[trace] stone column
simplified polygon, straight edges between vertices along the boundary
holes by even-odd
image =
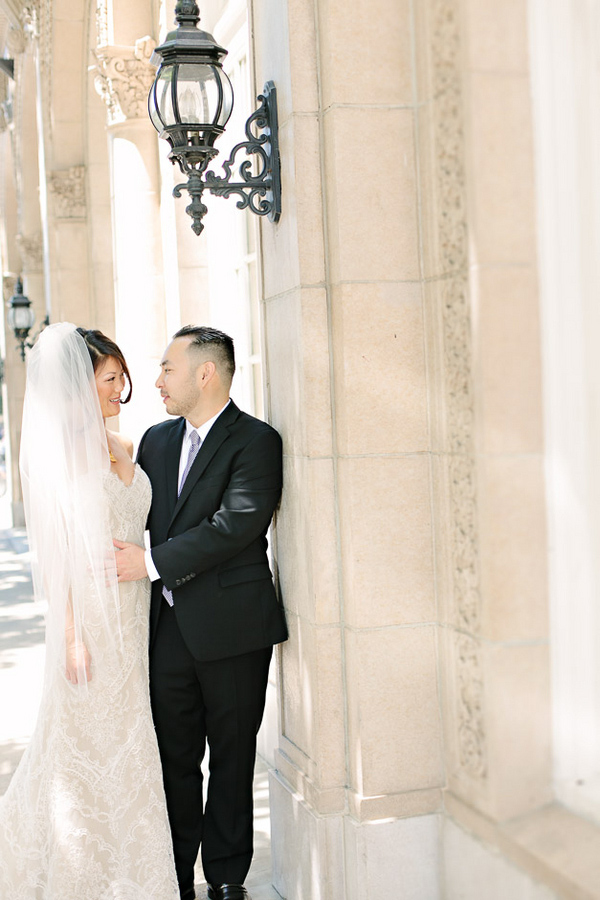
[[[91,293],[88,248],[88,223],[86,181],[87,169],[83,164],[47,170],[47,181],[52,311],[52,321],[69,321],[88,328],[92,322]]]
[[[24,525],[23,504],[18,464],[20,447],[21,423],[26,371],[13,334],[8,325],[6,305],[14,293],[17,274],[22,276],[25,293],[31,301],[36,318],[33,335],[45,316],[45,283],[42,244],[42,223],[40,203],[40,184],[37,73],[37,30],[31,23],[28,11],[24,9],[22,18],[26,27],[11,27],[6,41],[15,62],[15,79],[10,89],[7,83],[3,94],[1,128],[9,127],[10,141],[6,141],[4,159],[6,183],[3,192],[2,216],[5,230],[3,253],[3,291],[4,309],[3,320],[6,350],[4,364],[5,393],[3,410],[6,439],[6,457],[8,489],[11,495],[13,524]]]
[[[6,488],[11,499],[11,510],[13,526],[19,527],[24,525],[24,514],[19,469],[19,456],[22,412],[25,384],[25,367],[16,349],[14,336],[8,325],[7,317],[8,303],[15,290],[16,276],[4,272],[2,282],[3,316],[3,327],[6,347],[3,364],[3,417],[5,433]]]
[[[275,887],[288,900],[360,900],[385,896],[438,897],[438,814],[442,805],[443,773],[431,506],[432,478],[425,353],[426,338],[421,295],[410,2],[376,4],[261,0],[254,3],[257,83],[272,78],[278,86],[284,207],[280,225],[262,224],[266,333],[270,418],[283,434],[286,460],[284,497],[276,526],[276,554],[282,595],[288,614],[290,640],[281,650],[281,740],[271,787]]]
[[[7,452],[7,477],[10,481],[9,488],[11,492],[13,525],[20,526],[24,524],[23,505],[19,466],[20,436],[26,373],[26,364],[22,361],[13,332],[8,325],[7,316],[8,310],[7,305],[16,288],[16,277],[4,274],[3,283],[3,291],[6,341],[5,376],[7,386],[6,403],[4,410]],[[36,333],[45,315],[43,257],[41,231],[30,237],[18,233],[15,239],[21,261],[19,268],[24,286],[24,293],[31,299],[36,318],[32,331],[32,336]]]
[[[99,46],[96,52],[98,63],[97,88],[106,103],[111,180],[116,339],[126,356],[135,379],[136,403],[132,408],[124,407],[122,415],[124,429],[137,440],[149,422],[162,417],[163,413],[154,384],[166,339],[162,245],[160,215],[160,180],[156,133],[148,120],[147,96],[156,71],[148,62],[155,43],[147,37],[136,42],[135,47]]]

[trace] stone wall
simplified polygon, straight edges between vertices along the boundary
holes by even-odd
[[[287,11],[268,0],[256,0],[254,10],[258,81],[273,77],[280,88],[285,214],[277,228],[263,228],[266,324],[272,420],[285,436],[286,490],[276,529],[278,570],[292,637],[281,653],[281,738],[272,787],[276,887],[287,898],[379,897],[387,884],[400,884],[398,897],[433,898],[460,886],[445,856],[443,818],[449,814],[473,829],[465,810],[476,809],[491,823],[530,813],[551,800],[546,554],[531,129],[524,1],[499,10],[495,4],[454,0],[373,4],[289,1]],[[286,30],[289,47],[272,54],[273,35]]]

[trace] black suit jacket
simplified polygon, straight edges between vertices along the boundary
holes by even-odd
[[[280,435],[267,424],[242,412],[232,401],[212,426],[177,497],[179,463],[186,419],[168,420],[149,429],[142,438],[137,459],[151,480],[153,495],[148,522],[153,560],[162,580],[152,583],[151,643],[163,604],[162,585],[173,591],[174,611],[183,637],[192,655],[199,661],[209,661],[258,650],[287,639],[284,612],[277,599],[267,557],[267,531],[282,489],[282,449]]]

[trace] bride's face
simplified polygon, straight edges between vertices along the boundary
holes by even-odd
[[[120,411],[120,398],[125,386],[125,376],[121,364],[113,357],[107,357],[96,371],[95,376],[96,386],[101,408],[102,416],[106,418],[118,415]]]

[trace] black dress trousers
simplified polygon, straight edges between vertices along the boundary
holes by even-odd
[[[195,862],[201,845],[204,874],[208,882],[216,885],[227,883],[243,884],[251,864],[253,852],[253,778],[257,735],[263,715],[272,647],[204,663],[194,659],[183,640],[174,610],[165,601],[158,618],[156,635],[150,652],[150,676],[152,708],[162,761],[167,805],[173,839],[176,867],[182,896],[193,888]],[[210,750],[207,804],[203,810],[203,779],[200,767],[207,742]]]

